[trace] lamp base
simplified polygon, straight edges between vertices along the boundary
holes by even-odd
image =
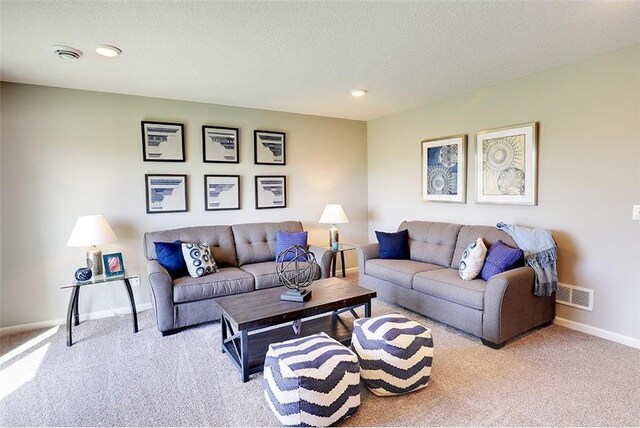
[[[331,247],[333,251],[338,251],[339,247],[339,232],[335,225],[335,224],[331,227],[330,232],[330,241]]]
[[[283,301],[304,302],[310,300],[312,294],[311,290],[303,289],[305,290],[289,290],[282,294],[281,293],[280,299]]]
[[[91,248],[87,251],[86,258],[87,267],[91,270],[93,277],[103,274],[103,270],[102,253],[100,249],[95,246],[91,246]]]

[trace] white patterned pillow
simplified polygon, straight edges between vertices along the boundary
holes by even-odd
[[[487,253],[487,249],[481,237],[480,237],[468,246],[464,251],[459,266],[459,274],[462,280],[471,280],[476,278],[480,273],[484,264],[485,258]]]
[[[219,270],[211,253],[209,245],[204,244],[182,243],[182,253],[190,276],[195,278],[220,271]]]

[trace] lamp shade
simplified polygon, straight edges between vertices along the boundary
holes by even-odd
[[[92,215],[90,216],[83,216],[79,217],[74,227],[67,243],[68,246],[86,246],[99,245],[111,242],[116,241],[117,237],[110,226],[102,215]]]
[[[320,219],[319,223],[327,224],[331,224],[348,223],[347,217],[341,205],[339,204],[327,204],[324,209]]]

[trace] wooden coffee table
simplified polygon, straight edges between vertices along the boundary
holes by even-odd
[[[354,317],[340,317],[341,312],[349,312],[357,319],[355,308],[364,305],[365,317],[371,317],[371,299],[376,297],[376,292],[354,285],[337,278],[328,278],[315,281],[309,288],[312,292],[312,298],[304,303],[281,301],[279,296],[286,290],[282,287],[278,287],[218,298],[215,303],[221,312],[222,350],[240,370],[243,382],[247,382],[250,375],[262,371],[269,344],[323,332],[346,345],[350,344]]]

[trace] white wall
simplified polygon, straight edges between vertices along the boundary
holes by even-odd
[[[3,327],[57,318],[65,316],[69,292],[58,288],[71,280],[75,269],[83,265],[85,249],[66,247],[66,242],[78,216],[97,213],[104,214],[119,238],[117,242],[102,246],[103,252],[122,251],[127,269],[141,274],[144,284],[134,292],[138,304],[150,303],[141,235],[148,231],[194,225],[225,224],[266,221],[300,220],[309,231],[311,243],[328,245],[328,226],[317,223],[325,203],[342,203],[351,223],[340,226],[342,242],[364,243],[367,239],[366,126],[364,122],[206,104],[6,83],[1,84],[1,249],[2,255],[0,323]],[[142,119],[185,123],[187,161],[183,163],[143,162],[140,125]],[[145,214],[144,173],[188,173],[189,213]],[[240,127],[240,164],[203,164],[201,148],[201,128],[203,124]],[[242,209],[238,211],[205,212],[203,174],[240,174]],[[287,132],[287,166],[253,165],[253,129],[279,130]],[[255,210],[253,176],[261,174],[287,174],[287,209]],[[80,299],[80,312],[107,310],[111,307],[126,307],[128,303],[119,283],[105,287],[83,290]],[[347,265],[356,266],[351,254]]]
[[[368,126],[369,239],[375,241],[374,230],[395,230],[401,221],[414,219],[472,224],[494,225],[499,221],[552,230],[559,247],[559,277],[561,282],[595,289],[593,313],[557,305],[557,316],[640,339],[640,222],[631,220],[631,204],[640,204],[640,45],[626,49],[488,88],[478,92],[371,121]],[[475,205],[475,131],[533,121],[539,121],[539,185],[537,206]],[[421,140],[463,133],[469,136],[466,204],[421,203]]]

